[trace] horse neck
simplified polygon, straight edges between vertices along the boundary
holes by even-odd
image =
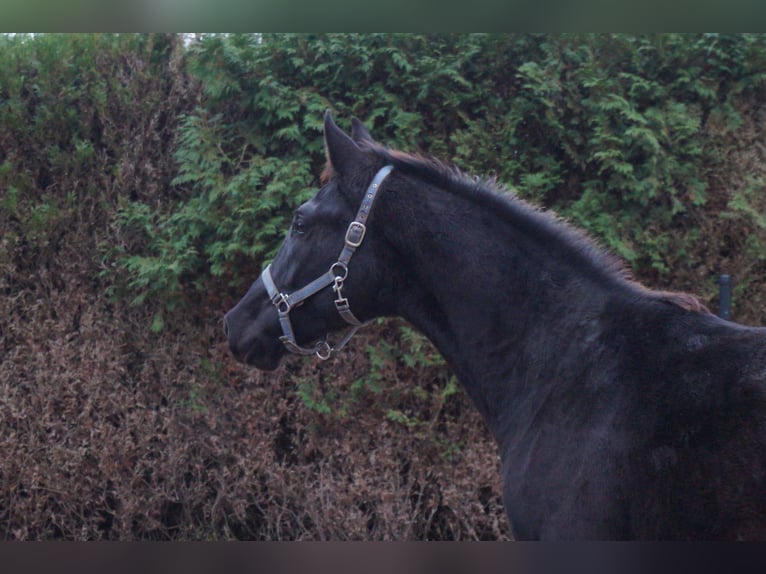
[[[573,260],[588,259],[554,233],[534,236],[530,232],[535,223],[527,217],[539,217],[522,205],[518,224],[514,225],[512,213],[500,217],[489,207],[465,198],[423,186],[410,194],[406,207],[402,206],[395,215],[397,233],[393,240],[402,259],[397,263],[404,272],[400,278],[396,312],[421,330],[436,346],[451,366],[496,437],[503,435],[513,411],[513,403],[523,400],[531,391],[543,398],[547,392],[544,371],[568,339],[588,336],[589,318],[597,316],[609,291],[619,287],[620,279],[594,264],[592,269],[579,269]]]

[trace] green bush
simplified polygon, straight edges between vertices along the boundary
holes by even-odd
[[[214,35],[204,37],[190,47],[190,69],[205,89],[200,105],[182,122],[176,156],[181,199],[159,211],[136,202],[123,206],[122,222],[141,233],[140,250],[121,259],[138,289],[174,306],[182,294],[206,290],[208,276],[224,277],[229,285],[240,289],[247,279],[237,271],[270,257],[281,240],[292,210],[314,192],[323,159],[321,121],[323,109],[334,108],[342,122],[354,114],[365,121],[380,141],[408,150],[422,150],[480,174],[496,176],[524,196],[553,209],[591,231],[641,275],[669,280],[671,254],[693,251],[695,217],[709,201],[709,180],[722,161],[714,141],[737,129],[741,122],[736,101],[763,89],[766,41],[762,35],[561,35],[328,35]],[[688,234],[662,234],[670,228],[684,228]]]
[[[120,198],[161,202],[170,182],[170,163],[168,156],[175,142],[175,110],[183,106],[182,42],[175,35],[0,35],[0,190],[3,209],[0,219],[7,255],[23,254],[30,268],[56,255],[56,250],[75,229],[87,225],[94,241],[104,240]]]

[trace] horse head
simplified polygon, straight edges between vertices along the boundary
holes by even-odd
[[[357,120],[353,119],[351,138],[334,123],[329,111],[325,114],[324,131],[327,165],[322,178],[323,184],[312,199],[303,204],[295,211],[292,224],[276,256],[239,302],[224,318],[225,330],[232,353],[239,360],[265,370],[273,370],[287,351],[303,354],[315,354],[324,360],[345,344],[353,333],[367,321],[382,313],[380,301],[376,296],[387,274],[380,256],[384,242],[380,234],[367,230],[377,224],[373,204],[391,169],[373,150],[375,144],[366,128]],[[349,326],[351,331],[334,349],[327,339],[327,335]]]

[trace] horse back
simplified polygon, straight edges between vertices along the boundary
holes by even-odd
[[[766,329],[750,328],[725,321],[707,312],[653,302],[645,306],[632,324],[621,351],[622,376],[630,382],[634,421],[632,466],[635,478],[631,488],[638,495],[630,503],[631,528],[638,537],[661,539],[766,539]]]

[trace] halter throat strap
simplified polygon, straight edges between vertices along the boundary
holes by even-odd
[[[333,353],[342,349],[365,323],[361,322],[351,311],[348,299],[342,295],[343,284],[348,275],[348,265],[356,250],[361,246],[367,231],[366,224],[382,183],[392,170],[394,166],[388,165],[378,171],[367,189],[354,219],[347,228],[343,247],[337,259],[326,272],[304,286],[289,294],[280,291],[273,280],[270,263],[262,272],[261,277],[272,303],[276,307],[283,335],[279,338],[290,352],[303,355],[315,355],[322,360],[328,360]],[[340,316],[353,327],[333,348],[326,339],[317,343],[311,348],[302,347],[297,343],[289,314],[291,310],[309,298],[331,285],[336,294],[335,305]]]

